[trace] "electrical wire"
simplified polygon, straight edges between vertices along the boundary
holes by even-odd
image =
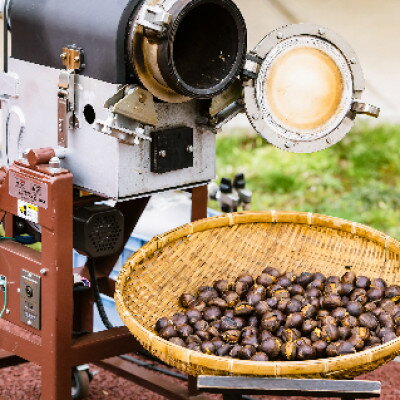
[[[104,308],[104,305],[100,295],[100,293],[96,276],[95,266],[95,262],[94,258],[88,257],[88,268],[90,276],[91,284],[93,288],[94,299],[101,319],[104,325],[108,329],[114,328],[113,324],[110,321]]]

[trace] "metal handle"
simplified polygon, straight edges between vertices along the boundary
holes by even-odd
[[[380,113],[380,108],[376,106],[366,103],[361,102],[357,100],[353,100],[352,106],[351,110],[357,114],[361,114],[368,115],[375,118],[378,118]]]

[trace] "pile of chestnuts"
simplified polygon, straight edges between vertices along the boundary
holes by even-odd
[[[287,272],[283,274],[276,268],[268,267],[255,279],[250,275],[245,274],[240,276],[231,284],[226,280],[218,280],[211,286],[200,286],[196,294],[183,293],[179,299],[179,303],[186,311],[177,313],[170,318],[164,317],[157,321],[155,329],[161,337],[177,345],[212,355],[258,361],[279,360],[305,360],[338,356],[355,353],[391,341],[400,335],[400,286],[390,286],[382,279],[370,279],[365,276],[358,276],[352,271],[346,272],[342,277],[334,276],[327,277],[320,273],[303,272],[299,275]]]

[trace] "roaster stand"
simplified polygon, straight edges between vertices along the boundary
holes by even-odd
[[[7,309],[0,322],[0,355],[0,368],[16,365],[29,361],[41,366],[41,400],[71,400],[71,371],[73,367],[90,362],[172,400],[207,399],[206,393],[222,393],[225,400],[244,399],[246,394],[259,394],[285,396],[292,395],[306,395],[312,397],[337,397],[348,400],[380,397],[380,382],[277,379],[242,377],[188,377],[188,385],[179,385],[160,375],[120,358],[119,355],[138,352],[144,350],[125,327],[114,328],[106,331],[93,333],[93,296],[91,291],[73,291],[72,226],[74,206],[93,203],[102,199],[95,196],[73,198],[73,175],[65,169],[55,170],[49,167],[46,155],[36,151],[38,157],[17,161],[8,169],[0,169],[0,219],[3,223],[7,237],[13,237],[14,217],[20,215],[21,200],[39,206],[38,221],[41,227],[42,241],[42,252],[40,253],[12,240],[0,240],[0,275],[7,276]],[[41,277],[41,325],[39,330],[22,322],[20,316],[20,282],[22,269]],[[149,201],[148,197],[119,203],[115,205],[125,216],[124,239],[126,243]],[[118,258],[118,254],[96,260],[96,269],[100,291],[113,298],[116,282],[109,277]],[[205,218],[207,214],[207,186],[192,188],[192,221]],[[84,276],[90,276],[85,265],[80,272]],[[91,332],[86,334],[74,336],[74,332]],[[35,188],[35,193],[30,193],[31,188]],[[20,188],[23,181],[28,184]],[[38,189],[43,196],[37,194]]]

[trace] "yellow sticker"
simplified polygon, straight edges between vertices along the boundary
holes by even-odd
[[[35,205],[29,203],[22,200],[18,200],[18,216],[32,222],[37,223],[38,223],[38,217],[39,207]]]

